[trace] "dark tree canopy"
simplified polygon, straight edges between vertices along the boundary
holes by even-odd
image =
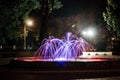
[[[55,9],[57,9],[61,7],[61,2],[60,2],[57,0],[9,0],[11,1],[7,0],[0,0],[0,44],[2,44],[6,43],[7,40],[11,40],[17,38],[17,35],[16,34],[19,28],[20,27],[22,26],[23,28],[24,22],[29,16],[28,16],[32,10],[37,9],[41,10],[41,9],[43,8],[40,8],[44,6],[46,10],[46,6],[48,8],[48,12],[47,13],[49,14]],[[47,4],[45,3],[46,1],[47,3]],[[46,13],[44,14],[46,15]]]
[[[118,0],[107,0],[107,4],[108,4],[106,8],[106,10],[107,11],[103,12],[104,21],[105,20],[108,25],[107,28],[110,32],[115,34],[115,36],[120,37],[120,24],[119,26],[120,22],[120,1]]]
[[[1,40],[0,38],[0,43],[5,43],[6,40],[10,40],[16,38],[16,33],[19,26],[20,28],[20,25],[22,25],[24,21],[28,16],[28,15],[33,9],[40,8],[40,5],[38,1],[36,0],[16,0],[18,1],[14,0],[10,0],[12,1],[6,0],[1,0],[0,3],[0,23],[1,21],[0,26],[0,36]]]
[[[47,29],[50,29],[48,25],[48,21],[51,13],[55,10],[60,8],[61,6],[62,8],[62,5],[60,1],[58,0],[42,0],[40,1],[41,3],[41,14],[42,12],[41,17],[41,23],[39,37],[39,41],[42,42],[44,38],[48,37],[49,35],[49,30]]]

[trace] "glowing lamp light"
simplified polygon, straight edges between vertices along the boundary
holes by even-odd
[[[33,21],[29,19],[26,21],[26,25],[28,26],[32,26],[33,25]]]
[[[85,31],[82,32],[83,35],[87,35],[87,32]]]
[[[72,25],[72,29],[73,28],[77,25],[73,24],[75,25]]]
[[[85,37],[94,37],[96,34],[96,30],[93,28],[89,28],[87,29],[86,29],[82,31],[82,35]]]
[[[94,32],[91,30],[86,33],[90,36],[94,36]]]

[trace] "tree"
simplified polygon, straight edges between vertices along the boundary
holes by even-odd
[[[42,18],[41,22],[40,35],[39,33],[40,39],[39,39],[41,43],[43,39],[49,36],[48,27],[48,20],[50,16],[50,14],[56,9],[60,9],[58,8],[62,7],[62,5],[60,1],[56,0],[41,0],[40,3],[42,4],[41,7],[41,14],[42,12],[41,17]]]
[[[104,22],[105,20],[108,26],[107,27],[107,28],[110,32],[115,34],[115,36],[120,37],[120,24],[119,26],[120,22],[120,1],[118,0],[107,0],[107,5],[106,10],[107,11],[103,12]]]
[[[12,12],[11,10],[13,6],[10,6],[10,4],[9,3],[8,4],[6,0],[2,0],[2,1],[0,1],[0,43],[3,44],[5,43],[5,41],[7,38],[10,38],[10,36],[12,31],[10,32],[9,27],[8,27],[9,25],[7,25],[11,23],[11,21],[9,19],[10,19],[10,16]],[[6,2],[7,4],[5,5]],[[9,6],[8,5],[9,5]],[[12,29],[11,30],[12,30]],[[8,35],[7,35],[8,34]]]
[[[15,39],[16,37],[16,33],[19,27],[23,25],[24,21],[28,16],[28,15],[33,9],[40,8],[40,4],[38,0],[16,0],[18,1],[10,0],[12,1],[6,0],[1,0],[0,3],[0,36],[1,40],[0,38],[0,43],[5,43],[9,40]]]
[[[52,13],[53,10],[56,9],[60,8],[62,5],[60,4],[62,3],[57,0],[20,0],[14,1],[16,0],[11,0],[12,1],[8,2],[9,0],[1,0],[0,3],[0,36],[1,40],[0,38],[0,43],[5,43],[9,40],[17,39],[15,38],[19,35],[15,34],[18,32],[19,27],[23,26],[24,25],[24,21],[28,18],[28,16],[32,10],[33,11],[35,9],[41,10],[42,12],[42,20],[43,18],[42,27],[40,28],[41,32],[41,35],[43,35],[45,30],[45,32],[46,32],[47,26],[46,26],[49,14]],[[44,29],[45,27],[46,29]]]
[[[120,52],[119,46],[120,42],[120,24],[119,26],[120,22],[120,1],[118,0],[107,0],[107,4],[108,4],[106,8],[106,10],[107,11],[103,12],[104,21],[105,20],[108,25],[107,28],[112,34],[111,36],[114,36],[114,39],[111,39],[111,45],[113,53],[114,54],[120,54],[119,52]]]

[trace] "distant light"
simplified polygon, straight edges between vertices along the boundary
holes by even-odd
[[[25,22],[26,25],[29,26],[33,26],[34,24],[32,19],[27,19]]]
[[[31,20],[30,22],[29,20],[28,25],[32,25],[33,24]]]
[[[72,25],[72,29],[73,28],[77,25],[73,24],[75,25]]]
[[[32,21],[28,21],[27,24],[28,26],[32,26],[33,24],[33,22]]]
[[[112,41],[116,39],[114,38],[113,36],[111,39]]]
[[[94,34],[92,30],[90,30],[86,33],[90,36],[94,36]]]
[[[87,35],[87,32],[85,31],[82,32],[83,35]]]
[[[88,28],[84,30],[83,29],[82,34],[85,38],[86,37],[92,38],[96,36],[97,33],[95,28]]]
[[[0,47],[1,50],[3,48],[1,44]]]

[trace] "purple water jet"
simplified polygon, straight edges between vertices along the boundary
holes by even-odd
[[[43,59],[50,59],[55,60],[59,60],[63,59],[61,60],[75,59],[79,57],[81,54],[82,56],[82,52],[85,51],[89,51],[93,49],[93,46],[86,41],[82,38],[81,37],[79,38],[71,33],[72,32],[68,32],[63,38],[59,39],[52,36],[48,36],[50,37],[48,39],[44,39],[39,49],[35,52],[34,57],[40,58]]]

